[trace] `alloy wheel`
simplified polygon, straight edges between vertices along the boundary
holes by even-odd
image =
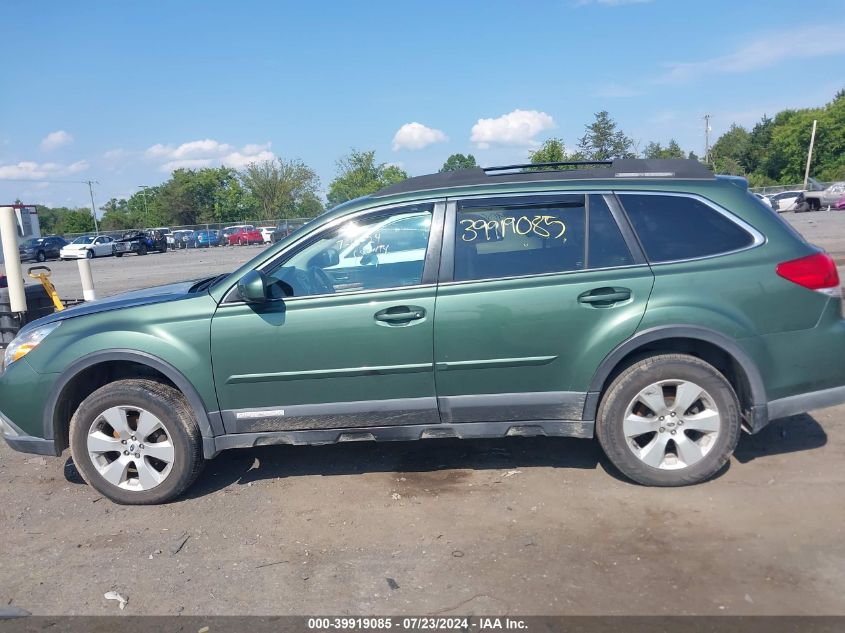
[[[94,421],[89,429],[86,441],[88,456],[100,475],[111,484],[127,490],[142,491],[151,489],[162,483],[171,472],[175,459],[175,449],[166,428],[158,417],[146,410],[132,406],[117,406],[104,410]]]
[[[675,470],[691,466],[700,461],[714,446],[721,430],[721,417],[714,400],[703,388],[693,382],[682,380],[664,380],[652,384],[641,390],[628,406],[623,421],[623,431],[629,450],[644,463],[652,467],[665,470]]]

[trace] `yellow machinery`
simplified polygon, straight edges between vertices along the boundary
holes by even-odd
[[[50,280],[51,270],[46,266],[36,266],[28,268],[28,276],[34,279],[38,279],[53,302],[56,311],[61,311],[65,309],[65,305],[62,302],[54,286]]]

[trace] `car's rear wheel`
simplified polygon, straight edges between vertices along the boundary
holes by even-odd
[[[660,354],[643,359],[622,371],[607,389],[600,405],[596,422],[598,438],[608,458],[624,475],[641,484],[659,486],[679,486],[699,483],[715,475],[727,462],[737,444],[740,432],[740,417],[738,400],[730,383],[716,368],[696,357],[679,354]]]
[[[42,263],[46,261],[47,257],[46,258],[46,253],[43,251],[38,251],[36,257],[36,261],[40,263]]]
[[[170,386],[149,379],[127,379],[107,384],[94,392],[83,401],[73,416],[70,426],[70,442],[74,463],[86,482],[113,501],[124,504],[152,504],[165,502],[181,494],[197,477],[203,466],[201,435],[191,410],[182,394]]]

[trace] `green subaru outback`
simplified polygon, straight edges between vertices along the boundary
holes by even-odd
[[[6,350],[0,388],[3,436],[19,451],[58,456],[68,446],[82,476],[102,494],[120,503],[159,503],[177,496],[193,482],[205,461],[225,449],[263,445],[517,436],[596,436],[611,462],[627,477],[644,485],[673,486],[702,482],[725,466],[743,429],[754,434],[774,419],[845,401],[845,331],[837,270],[831,258],[811,245],[747,191],[745,180],[715,176],[696,161],[618,160],[607,163],[478,169],[415,177],[339,207],[300,228],[231,274],[125,294],[60,312],[26,325]]]

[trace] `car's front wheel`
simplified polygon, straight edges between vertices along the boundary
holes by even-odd
[[[203,466],[201,435],[191,409],[182,394],[170,386],[149,379],[128,379],[113,382],[98,389],[83,401],[71,420],[69,436],[74,463],[85,480],[102,494],[115,502],[125,504],[156,504],[175,498],[194,482]]]
[[[38,251],[36,257],[36,261],[40,263],[42,263],[46,261],[47,257],[45,252],[43,251]]]
[[[86,258],[89,259],[93,259],[94,257],[94,251],[91,249],[89,249],[86,253]]]
[[[699,483],[715,475],[730,458],[740,436],[740,414],[738,400],[730,383],[717,369],[697,357],[681,354],[658,354],[634,363],[619,374],[607,389],[599,407],[596,424],[598,438],[608,458],[624,475],[641,484],[659,486],[679,486]]]

